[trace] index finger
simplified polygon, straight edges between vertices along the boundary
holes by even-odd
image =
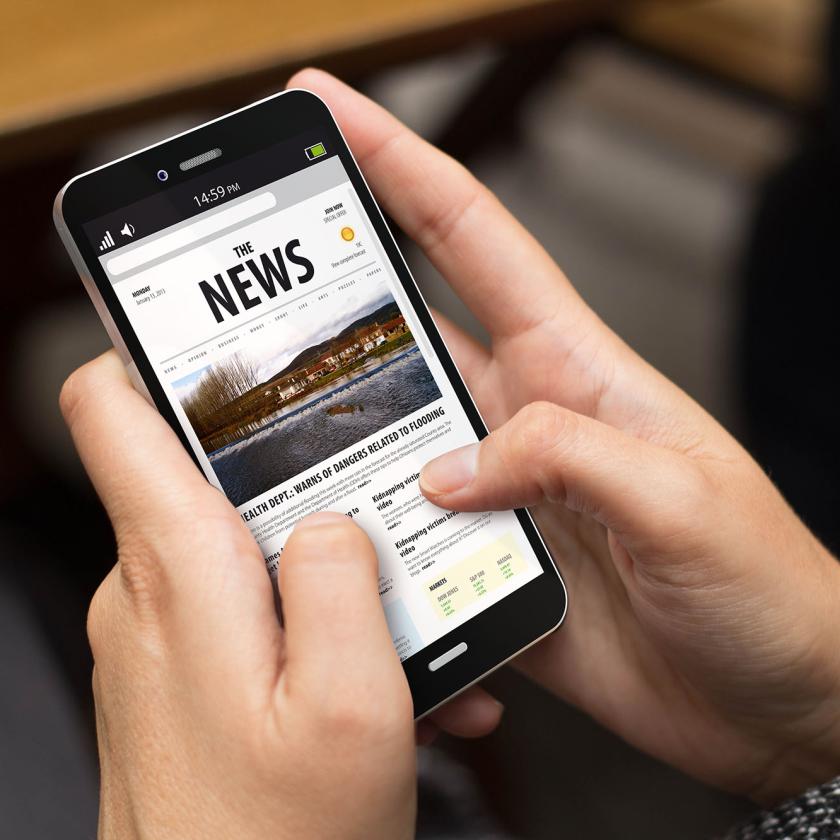
[[[207,692],[217,691],[220,680],[264,680],[275,672],[280,633],[270,584],[261,550],[230,503],[206,481],[169,425],[134,388],[117,353],[113,349],[74,372],[61,392],[61,406],[82,460],[114,526],[119,545],[118,579],[124,586],[110,591],[126,595],[145,625],[165,630],[167,652],[178,660],[181,673],[200,683]],[[129,625],[106,625],[109,633],[129,633]]]
[[[134,388],[115,350],[110,350],[72,373],[61,391],[60,402],[62,411],[83,464],[117,531],[130,522],[144,520],[160,522],[214,503],[219,496],[204,480],[171,428]]]
[[[330,106],[376,197],[401,228],[424,249],[428,257],[493,337],[507,337],[521,333],[549,318],[558,318],[562,329],[574,328],[585,305],[549,255],[500,203],[494,195],[457,162],[417,136],[381,107],[323,71],[308,69],[295,74],[288,86],[305,88],[319,95]]]

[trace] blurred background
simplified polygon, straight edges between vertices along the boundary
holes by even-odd
[[[279,3],[266,0],[117,3],[94,0],[5,2],[0,10],[0,165],[3,273],[0,277],[0,766],[1,837],[87,839],[95,834],[97,782],[85,615],[90,594],[115,560],[111,531],[73,452],[57,410],[57,391],[70,370],[108,347],[108,340],[51,225],[53,195],[71,175],[282,88],[293,69],[312,63],[338,73],[475,170],[538,237],[601,316],[636,349],[685,389],[744,441],[817,534],[836,550],[840,541],[837,376],[839,333],[831,297],[838,259],[838,28],[829,0],[372,0]],[[426,836],[645,838],[711,838],[751,810],[750,804],[713,792],[636,752],[508,670],[490,680],[509,710],[498,734],[475,744],[445,741],[423,756],[422,828]],[[428,300],[480,336],[481,329],[415,248],[405,241],[406,255]]]

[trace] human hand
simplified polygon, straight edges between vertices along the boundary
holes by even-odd
[[[377,559],[363,531],[341,514],[315,514],[299,524],[287,542],[279,569],[285,627],[278,622],[272,585],[256,542],[230,503],[204,480],[170,428],[133,388],[113,350],[73,374],[62,392],[62,407],[80,455],[114,525],[120,561],[98,589],[90,608],[88,630],[95,661],[94,686],[102,776],[100,838],[239,838],[412,838],[415,812],[415,756],[411,696],[379,603]],[[485,694],[472,693],[440,712],[438,724],[463,735],[480,735],[498,723],[499,709]]]
[[[738,443],[692,400],[635,354],[587,307],[549,256],[485,189],[458,164],[419,139],[380,108],[326,74],[307,69],[289,82],[319,94],[333,111],[377,198],[404,231],[414,238],[488,331],[493,345],[487,349],[439,318],[445,338],[493,434],[482,443],[431,462],[420,477],[425,495],[444,508],[478,510],[531,506],[570,589],[571,614],[564,629],[519,659],[522,668],[561,697],[577,705],[631,743],[705,781],[767,803],[840,773],[840,569]]]

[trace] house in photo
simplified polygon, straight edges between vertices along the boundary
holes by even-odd
[[[355,359],[361,348],[359,344],[355,341],[353,341],[343,346],[338,352],[339,358],[342,364],[345,364]]]
[[[339,365],[339,359],[337,355],[331,351],[326,351],[318,360],[318,364],[323,364],[329,368],[334,369]]]
[[[407,329],[404,317],[401,315],[382,325],[382,333],[388,338],[405,333]]]
[[[287,400],[304,390],[304,383],[295,378],[284,381],[276,387],[276,391],[279,398],[283,401]]]
[[[369,352],[386,341],[382,328],[379,324],[374,324],[365,331],[360,337],[363,352]]]
[[[329,372],[328,366],[322,362],[318,362],[313,366],[306,369],[306,378],[307,382],[311,383],[324,376]]]

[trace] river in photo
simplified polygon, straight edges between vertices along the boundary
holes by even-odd
[[[381,357],[345,376],[332,381],[323,393],[309,394],[304,405],[292,406],[264,420],[260,428],[241,440],[218,450],[208,456],[223,489],[233,504],[239,506],[438,399],[442,395],[416,345],[407,350],[400,350],[390,357]]]

